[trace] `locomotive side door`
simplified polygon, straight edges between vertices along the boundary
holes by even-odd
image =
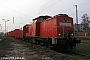
[[[52,28],[52,37],[57,37],[57,27],[55,26],[53,27]]]

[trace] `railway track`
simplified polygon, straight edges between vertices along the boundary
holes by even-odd
[[[61,60],[78,60],[78,57],[75,57],[76,56],[84,57],[85,56],[85,58],[89,59],[90,55],[84,54],[83,53],[78,53],[79,51],[76,50],[73,50],[74,51],[58,52],[58,53],[52,53],[52,52],[50,52],[50,50],[48,50],[45,48],[44,49],[38,49],[39,47],[42,47],[38,45],[33,46],[34,44],[31,44],[30,46],[29,42],[25,42],[20,40],[17,40],[17,39],[11,38],[9,39],[11,41],[11,43],[14,43],[15,42],[15,44],[14,45],[13,44],[9,46],[12,46],[13,45],[13,46],[17,46],[14,48],[14,47],[12,47],[13,49],[18,50],[18,53],[19,53],[19,51],[23,51],[23,47],[24,49],[29,48],[32,49],[35,52],[36,51],[36,54],[41,54],[41,55],[45,55],[45,59],[46,59],[46,57],[51,57],[49,59],[53,58],[52,59],[55,59],[55,60],[61,59]],[[20,42],[20,44],[24,44],[25,43],[28,47],[24,47],[24,46],[20,47],[22,45],[18,46]],[[31,55],[29,54],[30,52],[28,52],[28,50],[25,51],[25,52],[23,52],[24,53],[28,52],[29,56]],[[8,51],[11,51],[12,50],[12,51],[15,51],[11,49],[11,50],[8,50]],[[71,56],[74,55],[74,58]],[[39,59],[43,58],[42,56]],[[23,56],[22,53],[21,54],[20,56],[22,55]],[[18,43],[18,45],[16,43]],[[37,46],[35,47],[35,46]],[[47,50],[45,51],[45,50]],[[10,39],[11,39],[11,40]],[[17,47],[18,46],[18,47]],[[45,46],[44,46],[45,47]],[[38,51],[38,52],[37,52]],[[55,51],[56,52],[56,51]],[[59,55],[60,54],[60,55]]]
[[[80,53],[75,50],[73,51],[74,50],[70,51],[65,51],[55,50],[54,48],[54,51],[61,53],[68,55],[74,55],[79,56],[77,55],[81,56],[90,57],[90,55],[82,53]],[[44,46],[40,44],[39,44],[37,45]],[[45,45],[44,47],[46,47]],[[53,50],[52,48],[51,50]],[[27,40],[27,42],[28,42],[28,41]],[[30,42],[29,41],[29,43],[30,43]]]
[[[58,52],[61,53],[72,56],[73,55],[74,56],[78,56],[88,58],[90,58],[90,55],[82,53],[80,53],[76,51],[68,51],[64,52]]]
[[[83,56],[90,57],[90,55],[81,53],[75,52],[71,52],[77,55]]]
[[[90,37],[88,36],[89,37],[79,36],[78,39],[83,40],[90,40]]]

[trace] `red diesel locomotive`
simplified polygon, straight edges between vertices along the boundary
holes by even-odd
[[[77,40],[74,36],[74,31],[73,18],[72,18],[65,14],[59,14],[53,17],[49,16],[40,16],[34,19],[33,18],[33,23],[31,24],[26,24],[23,28],[23,39],[32,43],[39,44],[39,45],[43,45],[50,48],[55,48],[63,50],[68,50],[72,49],[76,47],[76,44],[80,43],[80,40]]]

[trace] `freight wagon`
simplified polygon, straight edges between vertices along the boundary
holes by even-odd
[[[16,38],[23,39],[23,30],[19,29],[15,29],[15,30],[8,32],[8,36],[10,36]]]

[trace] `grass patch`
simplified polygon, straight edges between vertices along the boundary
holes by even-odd
[[[84,53],[82,54],[90,55],[90,40],[82,40],[80,44],[76,47],[76,51],[79,53]]]
[[[75,54],[67,54],[70,56],[74,58],[76,58],[76,60],[90,60],[90,40],[81,40],[81,43],[76,46],[75,52],[79,53],[81,55]]]

